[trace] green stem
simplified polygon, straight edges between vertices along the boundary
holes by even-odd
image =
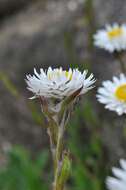
[[[59,115],[59,119],[58,124],[59,122],[58,132],[56,148],[55,154],[54,171],[54,177],[53,190],[63,190],[65,185],[66,180],[64,181],[63,182],[63,178],[62,180],[62,183],[60,182],[61,180],[58,179],[60,179],[59,176],[61,176],[61,172],[63,165],[63,139],[65,128],[69,115],[69,114],[65,108],[65,106],[63,103],[61,113]],[[71,103],[69,102],[73,100],[70,99],[74,97],[76,93],[74,93],[71,98],[71,95],[70,98],[64,103]]]
[[[124,61],[123,61],[121,56],[119,56],[119,59],[121,70],[124,74],[126,71],[125,65]]]
[[[126,73],[125,61],[124,63],[123,58],[123,54],[121,53],[116,52],[115,55],[115,56],[118,60],[120,64],[121,71],[124,73]]]
[[[62,143],[63,135],[63,130],[60,125],[59,129],[57,143],[55,155],[54,170],[54,177],[53,190],[63,190],[63,187],[59,186],[58,182],[58,178],[59,176],[61,163],[62,155],[62,151],[63,141]]]
[[[69,97],[66,102],[61,104],[63,104],[61,110],[58,115],[54,115],[54,113],[50,112],[50,110],[48,108],[48,103],[45,97],[41,97],[39,98],[41,103],[42,108],[42,112],[44,112],[48,121],[47,132],[50,138],[50,147],[53,159],[54,171],[54,177],[53,190],[63,190],[64,188],[65,182],[66,182],[69,171],[67,171],[67,169],[66,165],[70,166],[69,162],[69,158],[68,160],[63,158],[63,137],[66,124],[68,119],[69,113],[67,109],[68,103],[70,104],[74,97],[78,96],[76,95],[80,92],[80,88],[78,93],[78,91],[72,94],[73,95]]]
[[[66,174],[64,177],[63,173],[64,175],[64,171],[62,171],[64,166],[63,165],[64,158],[63,157],[63,139],[65,128],[68,118],[69,114],[67,110],[66,109],[65,105],[63,103],[61,111],[58,116],[57,125],[58,126],[56,140],[55,148],[53,153],[54,159],[54,175],[53,190],[63,190],[65,185],[66,179],[65,181],[68,172],[65,172]],[[70,99],[68,102],[71,100],[71,96]],[[61,176],[63,175],[63,179]]]

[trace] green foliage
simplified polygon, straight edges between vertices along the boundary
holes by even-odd
[[[2,72],[0,72],[0,79],[3,83],[4,85],[7,89],[14,97],[18,97],[19,95],[18,91],[16,87],[14,85],[10,80],[7,75],[6,75]]]
[[[41,154],[39,155],[37,159],[33,161],[30,157],[29,153],[27,151],[20,147],[14,147],[8,154],[8,161],[7,166],[0,170],[0,190],[44,190],[49,189],[47,185],[47,183],[48,179],[45,179],[40,176],[43,176],[45,167],[47,163],[48,154],[47,151],[45,151]]]

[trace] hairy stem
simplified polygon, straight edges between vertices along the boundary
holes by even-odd
[[[60,172],[62,161],[62,151],[63,153],[62,149],[63,145],[63,141],[64,127],[62,128],[60,125],[59,129],[57,143],[55,154],[54,170],[54,177],[53,190],[63,190],[63,188],[59,186],[58,181],[58,179]]]

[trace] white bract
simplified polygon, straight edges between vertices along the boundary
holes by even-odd
[[[89,90],[93,88],[92,84],[94,84],[95,80],[93,77],[93,74],[87,77],[87,71],[85,71],[82,73],[77,69],[70,69],[67,71],[66,71],[61,68],[58,68],[52,69],[50,66],[47,71],[45,71],[42,69],[40,69],[40,73],[37,72],[35,68],[34,71],[34,75],[29,75],[25,76],[27,77],[26,81],[28,86],[28,89],[34,93],[34,98],[39,97],[52,98],[60,100],[65,99],[63,98],[68,97],[71,95],[79,89],[81,89],[79,95],[86,93]]]
[[[120,162],[121,167],[120,169],[118,168],[113,167],[112,170],[113,173],[115,177],[107,177],[106,184],[109,190],[126,190],[126,160],[121,159]]]
[[[117,51],[119,51],[126,50],[126,25],[124,24],[120,25],[116,23],[112,25],[106,25],[105,29],[98,30],[97,32],[94,36],[94,45],[96,45],[96,46],[104,49],[112,53],[112,52]]]
[[[126,113],[126,76],[124,74],[120,74],[120,76],[118,78],[114,76],[113,79],[113,81],[109,81],[109,80],[103,82],[102,84],[103,86],[98,89],[98,92],[97,97],[99,102],[103,104],[105,104],[105,108],[110,110],[113,111],[117,112],[118,115],[123,115],[121,114]]]

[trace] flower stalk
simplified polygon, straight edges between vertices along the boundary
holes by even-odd
[[[126,73],[126,67],[125,63],[123,59],[123,52],[115,52],[114,54],[116,59],[119,61],[121,71],[123,72],[121,73]]]
[[[49,136],[50,140],[50,147],[52,155],[54,167],[54,175],[53,190],[63,190],[66,182],[68,178],[70,173],[69,169],[71,168],[69,167],[68,166],[66,170],[66,165],[70,165],[70,160],[67,152],[63,148],[63,141],[65,129],[69,116],[70,110],[69,112],[68,105],[71,107],[70,104],[73,102],[75,94],[74,97],[72,94],[72,96],[66,99],[62,104],[60,111],[57,113],[51,113],[51,112],[48,108],[48,103],[44,97],[40,97],[40,100],[42,108],[42,112],[44,112],[48,122],[47,132]],[[64,157],[64,152],[66,152],[66,153]],[[77,92],[76,94],[78,94]]]
[[[53,152],[54,166],[54,175],[53,190],[63,190],[66,182],[67,180],[66,176],[70,177],[69,176],[68,173],[70,173],[70,171],[66,172],[65,177],[62,173],[62,169],[64,158],[63,159],[64,155],[63,157],[64,152],[63,147],[63,141],[65,129],[65,122],[63,117],[63,120],[60,126],[58,126],[58,131],[56,144],[54,149],[50,151]],[[63,178],[61,181],[61,175],[62,177],[63,175],[62,179]]]
[[[74,102],[74,101],[82,89],[82,87],[77,90],[70,96],[67,98],[62,102],[61,103],[60,110],[58,113],[52,114],[51,113],[48,109],[48,104],[45,104],[43,110],[47,118],[49,123],[48,128],[48,132],[50,139],[50,145],[53,159],[54,167],[54,175],[53,190],[63,190],[66,182],[70,174],[70,168],[71,170],[70,164],[71,166],[71,161],[69,157],[69,153],[63,148],[63,142],[64,134],[67,122],[69,118]],[[41,103],[45,102],[47,102],[42,100]]]
[[[41,105],[41,109],[45,116],[47,120],[47,132],[49,136],[50,140],[50,147],[52,155],[53,160],[54,172],[54,181],[52,186],[52,190],[64,190],[66,182],[70,175],[71,167],[71,161],[70,157],[69,152],[64,149],[64,136],[66,125],[68,121],[74,106],[78,99],[78,97],[86,93],[86,92],[94,87],[93,85],[95,81],[93,74],[90,74],[87,78],[87,72],[85,69],[82,74],[78,69],[70,69],[66,71],[61,68],[52,69],[50,66],[46,72],[41,67],[40,71],[40,75],[34,68],[34,75],[27,75],[26,82],[29,90],[33,92],[34,96],[33,95],[32,99],[39,98]]]

